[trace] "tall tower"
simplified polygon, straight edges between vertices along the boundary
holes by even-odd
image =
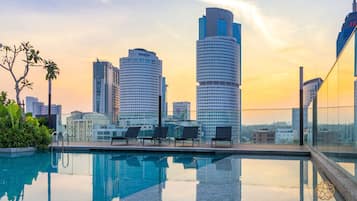
[[[156,55],[156,53],[142,49],[133,49],[128,51],[130,56],[120,59],[120,122],[126,122],[126,126],[133,125],[152,125],[158,123],[158,108],[159,103],[158,99],[160,91],[162,90],[160,86],[162,81],[162,62]]]
[[[199,18],[199,39],[197,42],[197,107],[197,120],[202,123],[203,139],[207,140],[215,137],[215,133],[216,127],[227,126],[232,126],[232,136],[235,143],[239,142],[241,127],[241,35],[241,25],[233,22],[233,15],[230,11],[218,8],[206,8],[206,16]]]
[[[339,32],[336,44],[336,52],[337,58],[345,45],[347,41],[351,35],[354,29],[357,25],[357,5],[356,0],[353,0],[352,11],[351,13],[350,13],[346,16],[344,24],[343,24],[340,32]]]
[[[110,118],[112,123],[117,123],[119,112],[119,69],[113,66],[110,62],[97,60],[96,62],[93,62],[93,112],[104,114]]]

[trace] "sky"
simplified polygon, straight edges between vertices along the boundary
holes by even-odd
[[[159,58],[163,60],[163,75],[167,77],[169,110],[172,110],[172,101],[191,101],[191,109],[195,110],[196,96],[196,41],[198,37],[198,18],[205,14],[205,7],[221,7],[233,11],[235,21],[242,24],[242,75],[243,79],[242,88],[243,110],[266,108],[289,108],[298,106],[298,72],[301,65],[305,67],[305,80],[317,77],[324,78],[336,60],[336,39],[345,17],[352,9],[352,0],[192,0],[25,0],[0,0],[0,43],[8,45],[18,44],[23,41],[30,41],[41,53],[42,57],[54,60],[61,69],[61,74],[53,84],[53,103],[62,104],[64,114],[75,110],[92,111],[92,62],[97,59],[111,61],[115,66],[119,66],[119,58],[127,56],[129,49],[143,48],[156,52]],[[47,102],[47,84],[44,70],[40,68],[30,70],[30,78],[34,83],[34,90],[25,90],[22,94],[22,100],[28,95],[39,97],[42,101]],[[14,98],[14,84],[8,73],[0,68],[0,91],[7,91],[11,98]],[[19,70],[23,67],[18,65]]]

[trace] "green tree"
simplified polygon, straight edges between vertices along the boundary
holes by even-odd
[[[7,97],[7,93],[3,91],[0,93],[0,104],[2,105],[6,105],[4,106],[8,105],[14,101],[9,100]]]
[[[50,60],[45,60],[44,63],[44,69],[46,70],[46,74],[45,79],[48,80],[48,127],[52,128],[51,127],[51,105],[52,87],[52,80],[56,80],[60,73],[60,69],[58,67],[56,63]]]

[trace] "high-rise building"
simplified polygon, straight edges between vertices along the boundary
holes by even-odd
[[[190,102],[174,102],[173,105],[173,118],[176,120],[181,120],[183,121],[190,120]]]
[[[121,58],[120,63],[120,121],[123,121],[128,126],[139,123],[142,124],[149,124],[153,125],[158,123],[158,119],[159,97],[161,89],[162,75],[162,61],[157,57],[156,53],[142,49],[131,49],[129,53],[128,57]]]
[[[162,91],[161,95],[162,97],[162,117],[163,119],[167,119],[168,114],[168,110],[167,95],[167,88],[168,86],[166,81],[166,77],[162,77],[161,89]]]
[[[303,89],[304,95],[303,104],[304,108],[308,108],[310,104],[311,104],[313,100],[316,96],[319,89],[323,81],[321,78],[314,78],[316,79],[309,80],[305,82],[304,83]]]
[[[346,43],[352,33],[354,29],[357,25],[357,5],[356,0],[353,0],[353,7],[352,12],[347,15],[343,24],[341,30],[338,35],[337,42],[336,46],[337,44],[336,53],[338,57],[339,55]]]
[[[116,123],[118,119],[119,111],[119,69],[113,66],[110,62],[97,60],[96,62],[93,62],[93,112],[104,114],[110,118],[112,123]]]
[[[295,139],[299,139],[300,127],[300,109],[298,108],[293,108],[292,111],[292,128],[296,134]],[[306,108],[304,108],[303,113],[303,127],[304,129],[308,128],[308,109]]]
[[[207,140],[213,138],[215,134],[216,127],[225,126],[232,126],[232,136],[235,143],[239,142],[241,127],[241,35],[241,25],[233,22],[233,15],[230,11],[218,8],[206,8],[206,16],[199,18],[199,39],[197,43],[197,120],[202,123],[203,138]]]

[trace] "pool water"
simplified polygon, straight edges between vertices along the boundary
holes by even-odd
[[[267,201],[295,201],[299,200],[312,201],[319,200],[318,185],[325,181],[326,177],[318,172],[308,158],[290,157],[274,157],[252,156],[189,154],[159,154],[137,153],[106,153],[37,153],[33,155],[13,158],[0,156],[0,200],[49,201],[135,201]],[[327,192],[328,200],[344,200],[337,192]]]

